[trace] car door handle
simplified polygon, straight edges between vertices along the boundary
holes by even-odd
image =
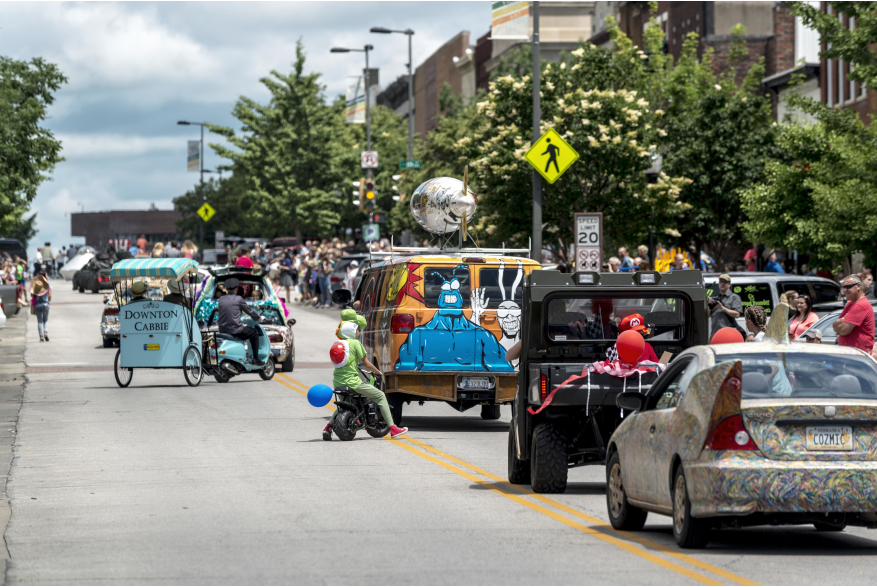
[[[649,429],[650,433],[654,434],[656,430],[656,425],[654,424],[652,424]]]

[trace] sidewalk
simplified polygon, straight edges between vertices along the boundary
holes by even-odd
[[[5,328],[0,331],[0,492],[0,530],[4,536],[0,547],[0,561],[2,561],[2,581],[5,585],[7,564],[10,559],[5,539],[5,533],[10,517],[10,505],[6,492],[7,482],[13,456],[12,449],[22,402],[25,382],[25,335],[28,316],[27,308],[22,308],[18,315],[8,319]]]

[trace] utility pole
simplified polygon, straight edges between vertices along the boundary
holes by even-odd
[[[539,33],[539,1],[532,2],[533,18],[532,48],[533,56],[533,69],[532,144],[536,143],[541,135],[540,129],[541,125],[541,102],[540,98],[541,80]],[[533,173],[533,185],[532,189],[533,207],[532,249],[531,254],[533,259],[541,264],[542,248],[542,189],[541,176],[534,168]]]
[[[200,128],[201,133],[200,148],[200,202],[202,207],[205,203],[203,187],[204,189],[204,161],[203,157],[204,151],[204,125],[201,123]],[[203,256],[204,246],[204,241],[205,223],[203,218],[200,218],[199,231],[199,253]]]

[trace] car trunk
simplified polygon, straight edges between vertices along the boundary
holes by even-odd
[[[741,407],[744,423],[754,442],[768,459],[783,461],[867,461],[877,459],[877,400],[859,400],[803,399],[744,400]]]

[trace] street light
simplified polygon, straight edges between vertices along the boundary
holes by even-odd
[[[410,29],[403,30],[394,30],[383,27],[372,27],[369,31],[373,33],[384,34],[396,33],[408,35],[408,52],[409,56],[408,65],[408,110],[409,114],[408,119],[409,138],[408,145],[408,160],[413,161],[413,140],[414,130],[413,107],[414,100],[413,97],[413,83],[414,83],[412,71],[412,39],[414,31]]]
[[[370,108],[370,100],[369,91],[370,87],[369,80],[369,64],[368,53],[375,48],[372,45],[366,44],[363,49],[335,47],[329,49],[331,53],[365,52],[365,81],[366,127],[366,150],[371,152]],[[372,170],[370,167],[367,171],[367,177],[372,178]]]
[[[181,120],[176,123],[179,125],[196,125],[200,126],[201,133],[199,162],[200,180],[200,197],[201,205],[205,204],[203,186],[204,188],[204,173],[210,171],[204,169],[203,165],[204,143],[204,123],[192,122]],[[199,234],[199,252],[203,257],[204,243],[204,230],[205,224],[203,218],[200,219]]]

